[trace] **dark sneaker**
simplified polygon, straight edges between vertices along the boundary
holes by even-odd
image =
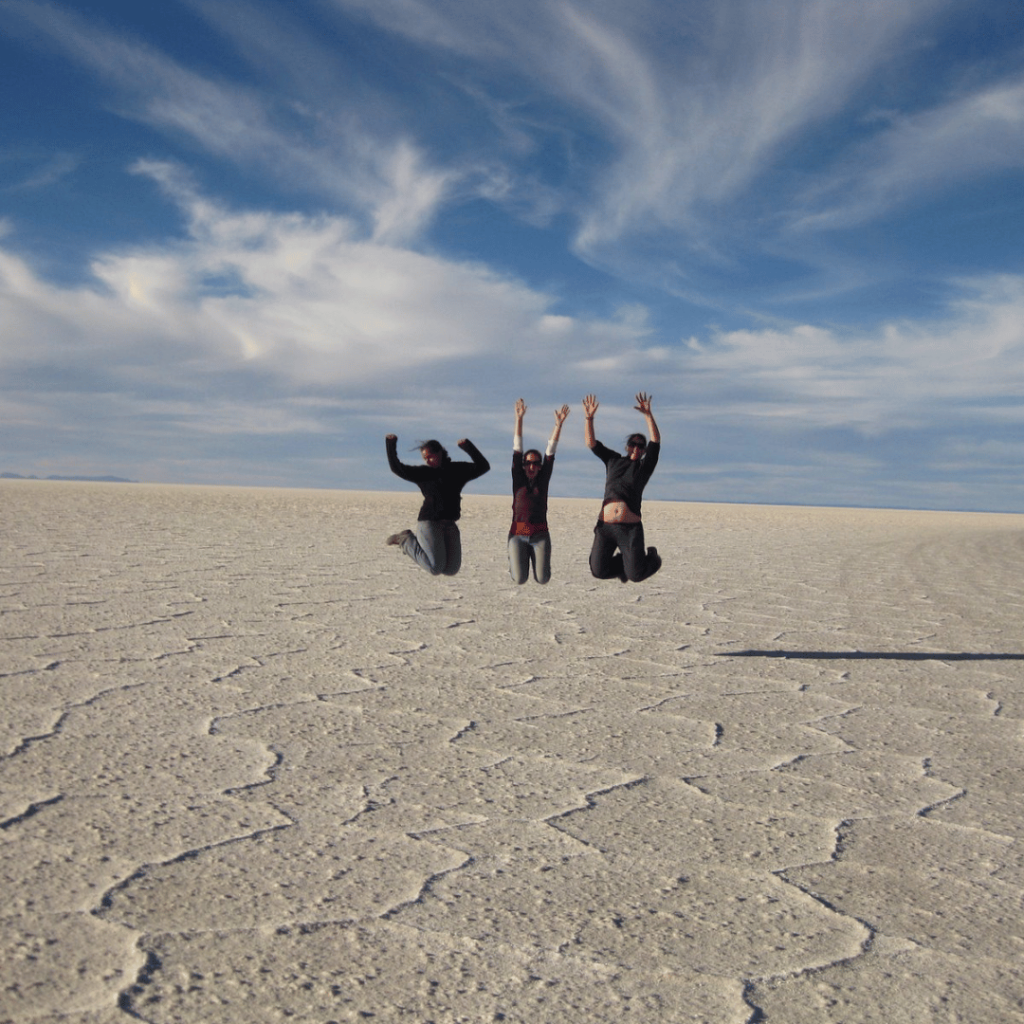
[[[414,535],[411,530],[406,529],[398,533],[389,536],[386,541],[386,545],[402,545],[406,540]]]
[[[645,578],[652,576],[662,567],[662,560],[655,547],[653,546],[648,548],[647,557],[648,570]]]

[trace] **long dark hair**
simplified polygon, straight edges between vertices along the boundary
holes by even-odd
[[[536,494],[540,494],[541,482],[538,468],[538,476],[531,480],[527,473],[525,464],[528,457],[532,455],[536,456],[541,464],[539,468],[543,468],[544,457],[540,451],[536,449],[530,449],[523,453],[522,459],[523,461],[522,472],[526,479],[526,488],[529,493]]]

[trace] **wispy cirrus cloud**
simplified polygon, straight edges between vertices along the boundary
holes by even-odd
[[[890,58],[901,37],[922,25],[945,4],[939,0],[917,0],[897,5],[877,0],[851,7],[828,0],[789,0],[765,6],[727,0],[712,6],[652,4],[527,2],[512,12],[505,3],[484,0],[468,14],[462,5],[424,0],[337,0],[334,4],[426,46],[454,51],[478,61],[492,82],[496,73],[529,80],[547,101],[581,119],[606,152],[599,166],[585,167],[574,198],[580,219],[578,246],[590,256],[630,236],[668,229],[704,233],[717,208],[744,193],[771,165],[780,148],[845,108],[854,93]]]
[[[283,6],[255,6],[242,0],[187,0],[187,4],[228,39],[254,72],[245,82],[187,67],[138,38],[106,29],[68,10],[32,0],[10,0],[7,13],[30,23],[108,85],[117,112],[187,140],[217,158],[274,177],[284,186],[339,203],[378,240],[405,243],[419,239],[443,206],[478,194],[533,218],[573,210],[578,253],[611,270],[643,251],[643,238],[662,236],[688,259],[713,260],[724,238],[722,211],[747,208],[752,224],[794,223],[804,231],[851,225],[918,198],[921,191],[1015,165],[1020,160],[1022,88],[1018,79],[979,86],[936,108],[882,122],[855,148],[841,150],[834,166],[795,183],[776,179],[762,198],[757,194],[779,160],[830,119],[855,113],[858,93],[886,68],[905,37],[928,30],[949,0],[866,1],[853,7],[830,0],[784,0],[767,6],[724,0],[714,6],[528,1],[513,9],[498,0],[482,0],[471,8],[441,0],[332,0],[335,10],[358,16],[435,54],[454,53],[468,61],[451,80],[474,111],[459,110],[453,119],[486,118],[495,127],[490,152],[454,132],[440,144],[404,101],[365,81]],[[565,149],[565,165],[542,178],[522,161],[547,144]],[[457,106],[451,83],[432,94],[432,102]],[[437,65],[438,82],[449,75]]]
[[[8,152],[0,155],[0,167],[4,168],[8,181],[0,186],[0,190],[10,193],[42,191],[61,181],[75,172],[81,163],[81,156],[70,152],[42,153],[37,151],[29,152]]]
[[[842,169],[816,185],[807,198],[808,210],[795,219],[794,228],[804,231],[850,227],[879,217],[896,208],[912,207],[953,186],[1020,168],[1024,162],[1024,76],[1015,75],[1007,79],[975,87],[972,91],[955,95],[926,111],[907,115],[891,114],[884,129],[846,155]]]
[[[95,75],[109,90],[111,105],[119,115],[186,139],[206,152],[243,170],[270,177],[285,188],[342,204],[379,240],[403,242],[418,235],[431,220],[452,184],[452,172],[431,166],[422,152],[408,136],[374,133],[356,109],[331,101],[310,82],[288,102],[269,89],[189,68],[135,36],[103,27],[68,9],[29,0],[12,0],[5,14],[30,25]],[[308,53],[318,52],[320,66],[330,63],[330,56],[305,37],[291,49],[293,78],[305,69]]]

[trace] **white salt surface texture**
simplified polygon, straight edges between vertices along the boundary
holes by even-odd
[[[646,534],[665,559],[661,573],[641,585],[591,579],[586,563],[598,502],[552,499],[553,581],[513,586],[504,553],[511,499],[465,495],[463,572],[432,578],[383,538],[413,524],[419,495],[8,481],[0,484],[0,688],[1,1020],[15,1024],[390,1022],[897,1024],[1024,1021],[1024,516],[645,503]]]

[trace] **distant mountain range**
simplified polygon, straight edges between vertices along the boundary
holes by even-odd
[[[32,475],[25,475],[9,472],[0,472],[0,479],[42,480],[57,481],[102,482],[136,483],[137,481],[111,476],[66,476],[52,475],[45,477],[40,477]]]

